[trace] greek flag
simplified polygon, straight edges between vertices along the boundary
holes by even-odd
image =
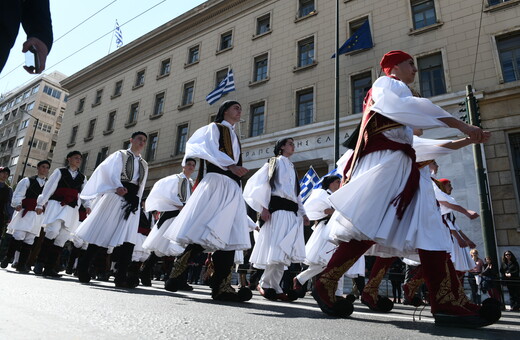
[[[117,48],[121,47],[123,44],[123,40],[122,31],[116,19],[116,26],[115,30],[116,44]]]
[[[227,93],[235,90],[234,79],[232,69],[229,69],[229,70],[226,76],[218,85],[212,92],[207,95],[206,100],[210,105],[214,103],[219,100],[222,96],[223,95]]]
[[[311,165],[309,169],[307,172],[304,176],[299,182],[300,186],[300,197],[303,203],[310,195],[314,186],[317,184],[320,179],[318,175]]]
[[[336,176],[341,179],[342,177],[342,176],[337,170],[337,168],[335,168],[327,174],[320,178],[317,184],[315,185],[314,185],[313,189],[317,189],[322,187],[322,183],[324,178],[328,176]]]

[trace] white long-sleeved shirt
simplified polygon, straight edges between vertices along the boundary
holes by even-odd
[[[233,151],[233,158],[230,157],[225,153],[219,150],[219,142],[220,134],[218,126],[214,123],[205,126],[198,129],[188,140],[186,145],[185,156],[182,163],[184,167],[187,158],[198,158],[206,160],[224,170],[228,170],[228,166],[237,164],[240,158],[241,150],[237,135],[234,130],[234,126],[224,120],[221,124],[230,129],[231,140]]]
[[[45,205],[56,190],[59,182],[61,178],[61,168],[56,168],[49,178],[41,194],[37,197],[37,208],[41,208]],[[68,170],[74,180],[78,175],[79,171],[68,168]],[[80,201],[78,196],[78,205],[83,204],[86,208],[90,208],[90,202],[86,201]],[[82,186],[83,189],[87,181],[86,175]]]
[[[22,202],[22,200],[26,198],[26,192],[30,185],[30,181],[28,177],[24,177],[17,185],[15,191],[14,190],[13,197],[11,203],[12,207],[16,208],[17,206],[21,206]],[[46,178],[36,177],[37,182],[39,183],[40,187],[44,186],[46,182]]]

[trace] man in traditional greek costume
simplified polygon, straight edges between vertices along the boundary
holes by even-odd
[[[195,190],[179,214],[168,228],[165,237],[187,248],[174,264],[171,274],[165,285],[167,291],[177,291],[184,282],[183,274],[190,260],[195,258],[204,251],[213,253],[214,274],[211,278],[212,298],[216,300],[231,301],[248,301],[252,296],[251,291],[243,286],[237,293],[229,283],[231,270],[234,264],[234,252],[251,248],[249,233],[254,224],[247,216],[246,205],[242,196],[241,179],[248,170],[242,166],[241,147],[233,126],[240,121],[242,109],[237,101],[226,101],[221,104],[215,121],[199,129],[191,136],[186,145],[184,164],[187,158],[200,158],[201,162]],[[166,227],[166,222],[162,227]]]
[[[37,163],[37,175],[30,177],[25,177],[18,183],[14,192],[11,204],[16,211],[10,223],[7,228],[8,232],[13,235],[8,250],[7,254],[0,265],[3,268],[7,267],[8,262],[12,259],[17,250],[20,254],[17,262],[16,271],[20,273],[26,273],[30,270],[26,267],[26,263],[35,239],[40,233],[42,224],[43,214],[39,215],[35,212],[37,198],[42,192],[47,179],[50,167],[50,161],[44,160]]]
[[[457,119],[427,99],[414,97],[407,85],[414,81],[417,70],[410,55],[401,51],[391,51],[382,58],[381,66],[386,75],[376,80],[368,94],[356,146],[346,168],[345,179],[347,183],[329,198],[336,211],[330,220],[334,223],[332,235],[339,245],[326,268],[317,279],[313,295],[324,313],[339,316],[346,316],[352,314],[352,305],[345,300],[336,301],[335,295],[337,280],[374,244],[393,250],[397,253],[418,250],[422,265],[432,269],[425,273],[425,280],[431,295],[430,301],[433,315],[437,324],[479,327],[496,322],[500,316],[500,309],[490,305],[486,308],[471,304],[460,288],[452,262],[449,258],[450,242],[446,242],[445,231],[440,228],[437,214],[431,214],[432,204],[436,205],[431,182],[423,186],[419,185],[421,177],[412,146],[413,136],[412,128],[448,127],[457,128],[477,142],[483,141],[489,134],[474,126],[469,125]]]
[[[120,260],[114,282],[116,287],[129,288],[127,280],[127,268],[130,262],[134,245],[136,241],[140,214],[140,200],[144,190],[148,172],[147,162],[141,156],[141,152],[146,144],[147,136],[144,132],[138,131],[131,135],[129,149],[116,151],[104,160],[95,170],[81,193],[81,198],[85,200],[91,200],[99,197],[92,212],[79,226],[76,232],[76,236],[89,244],[86,253],[79,259],[77,269],[79,282],[86,283],[90,281],[89,267],[95,256],[101,248],[105,248],[121,246]]]
[[[44,268],[42,275],[48,277],[57,277],[61,276],[54,269],[57,260],[60,255],[66,241],[70,239],[72,234],[77,226],[77,221],[79,217],[79,207],[81,203],[79,198],[79,194],[86,182],[86,177],[79,170],[82,160],[82,154],[78,151],[72,151],[67,154],[67,166],[56,169],[49,178],[42,192],[37,199],[37,205],[35,210],[38,215],[42,214],[45,206],[45,212],[42,223],[44,227],[45,235],[36,263],[34,271],[39,274],[39,268],[42,264]]]
[[[183,171],[179,174],[170,175],[157,181],[150,192],[146,201],[146,212],[156,211],[161,212],[161,216],[144,242],[142,247],[151,252],[150,256],[145,262],[141,270],[140,276],[141,282],[144,286],[151,286],[151,281],[152,269],[160,257],[169,256],[178,256],[184,252],[184,248],[164,237],[164,235],[173,220],[178,215],[192,193],[193,183],[191,176],[195,170],[196,164],[196,160],[192,158],[187,158],[183,167]],[[186,283],[180,285],[179,290],[192,290],[192,287]],[[164,227],[162,226],[169,221]]]
[[[265,269],[257,288],[261,295],[270,300],[292,301],[298,298],[295,291],[284,292],[280,285],[285,267],[289,267],[293,263],[303,262],[305,258],[305,244],[303,234],[303,224],[309,224],[299,193],[300,186],[296,170],[293,164],[289,159],[295,152],[294,140],[290,138],[284,138],[276,143],[274,150],[275,157],[273,157],[248,180],[244,190],[244,197],[249,206],[260,214],[261,219],[265,222],[260,229],[258,237],[250,257],[250,261],[256,269]]]

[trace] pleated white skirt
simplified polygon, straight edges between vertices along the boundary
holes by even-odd
[[[52,223],[58,220],[63,221],[64,226],[68,231],[72,233],[76,228],[78,226],[77,222],[79,219],[79,213],[78,211],[79,207],[72,208],[71,206],[67,205],[62,206],[61,203],[55,200],[49,200],[45,208],[43,215],[42,225],[44,226]]]
[[[130,213],[129,219],[124,219],[124,211],[122,207],[126,200],[114,193],[106,193],[96,203],[91,213],[79,226],[75,232],[76,236],[88,243],[91,243],[105,248],[112,247],[116,247],[126,242],[135,244],[138,233],[137,231],[139,222],[140,208],[134,213]]]
[[[331,236],[335,241],[366,240],[372,240],[379,244],[370,251],[379,256],[403,256],[416,253],[416,249],[451,251],[451,243],[448,230],[443,224],[439,209],[435,199],[428,168],[421,169],[419,187],[412,200],[404,212],[402,219],[398,219],[396,215],[396,209],[391,202],[395,197],[401,193],[408,179],[411,167],[411,159],[400,151],[383,150],[372,153],[362,158],[351,181],[328,198],[336,210],[328,224],[331,224]]]
[[[152,230],[142,245],[144,249],[146,249],[151,252],[155,252],[156,255],[160,257],[165,256],[178,256],[184,252],[185,248],[178,244],[164,237],[164,235],[168,229],[175,218],[171,218],[166,221],[162,224],[161,228],[157,228],[157,224],[153,226]]]
[[[288,267],[291,263],[305,262],[305,245],[303,233],[303,219],[295,215],[295,213],[290,211],[279,210],[272,213],[270,220],[265,223],[261,228],[250,258],[250,262],[257,268],[263,269],[266,265],[275,264],[283,264]]]
[[[243,198],[241,189],[234,180],[224,175],[213,173],[207,173],[199,184],[175,220],[165,222],[161,228],[168,227],[164,236],[184,247],[190,244],[199,244],[208,251],[225,250],[245,250],[251,247],[249,235],[249,220],[247,216],[245,202]],[[167,226],[167,222],[172,226]]]
[[[43,219],[45,214],[38,215],[33,211],[28,211],[25,216],[22,217],[23,210],[19,211],[15,211],[15,212],[11,221],[7,227],[7,232],[11,234],[15,231],[22,231],[36,235],[39,235]]]

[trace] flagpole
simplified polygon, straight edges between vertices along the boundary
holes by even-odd
[[[111,39],[107,55],[109,54],[111,49],[111,45],[113,41],[113,38],[115,30],[117,23],[117,19],[115,25],[114,23],[113,34],[111,35]]]
[[[334,166],[339,159],[339,112],[340,108],[339,101],[339,0],[336,0],[336,26],[335,49],[335,107],[334,114],[335,112],[334,135]]]

